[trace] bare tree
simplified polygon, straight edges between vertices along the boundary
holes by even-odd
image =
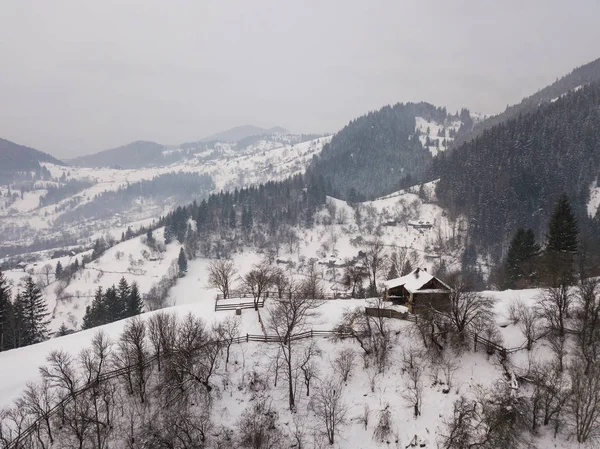
[[[383,372],[387,366],[389,359],[389,351],[392,338],[392,334],[387,325],[383,313],[376,312],[376,316],[367,315],[364,310],[358,308],[348,311],[343,314],[341,323],[334,328],[335,333],[339,339],[350,337],[356,341],[364,352],[366,357],[366,362],[370,359],[375,363],[378,368],[379,372]],[[376,309],[380,309],[379,305]]]
[[[263,261],[263,262],[254,265],[250,271],[241,277],[242,284],[251,291],[254,301],[254,307],[257,311],[262,297],[264,302],[264,294],[267,292],[268,288],[272,286],[275,280],[275,273],[272,267],[268,263]]]
[[[362,289],[363,281],[367,276],[364,268],[360,266],[352,265],[350,261],[346,258],[345,263],[344,273],[342,279],[342,283],[346,288],[351,289],[351,294],[353,298],[357,298]]]
[[[393,434],[393,420],[391,411],[389,403],[386,403],[385,407],[379,411],[378,417],[378,421],[373,434],[373,439],[378,442],[389,442]]]
[[[534,342],[536,342],[540,337],[539,317],[535,310],[523,304],[519,304],[518,314],[519,318],[519,326],[526,339],[527,350],[531,351]]]
[[[347,383],[349,376],[351,373],[355,363],[356,356],[356,352],[351,348],[347,348],[340,351],[335,359],[334,358],[333,365],[334,369],[340,376],[343,382]]]
[[[216,328],[219,340],[222,342],[226,352],[225,365],[226,371],[229,362],[230,354],[230,349],[235,340],[239,336],[240,328],[240,320],[236,317],[228,317],[217,326]]]
[[[579,443],[585,443],[591,440],[595,440],[600,437],[600,367],[594,363],[590,368],[588,374],[585,373],[585,366],[581,363],[575,362],[569,370],[571,379],[571,397],[568,403],[572,421],[573,433]]]
[[[157,367],[160,372],[163,358],[167,358],[171,356],[174,348],[177,336],[177,318],[175,314],[171,313],[166,313],[161,311],[150,316],[148,320],[148,329],[149,339],[157,359]]]
[[[374,297],[378,295],[377,282],[377,278],[378,274],[381,270],[385,270],[385,263],[386,259],[385,254],[385,248],[381,240],[377,239],[368,246],[364,251],[364,262],[367,270],[369,281],[369,296]]]
[[[403,396],[406,401],[413,407],[414,417],[417,418],[421,413],[422,400],[424,387],[423,383],[424,365],[423,357],[421,352],[415,349],[404,350],[403,357],[402,368],[408,378]]]
[[[258,399],[243,412],[237,424],[239,439],[239,447],[253,449],[278,449],[284,446],[284,439],[283,434],[279,427],[279,419],[277,411],[273,407],[271,402],[265,399]]]
[[[50,275],[54,272],[54,268],[53,266],[49,264],[45,264],[42,268],[41,270],[44,276],[45,276],[46,284],[47,285],[51,284],[50,283],[50,279],[49,281]]]
[[[568,318],[571,305],[573,301],[573,296],[567,284],[563,283],[557,287],[552,287],[547,289],[545,294],[538,299],[538,305],[542,315],[546,318],[549,328],[557,332],[562,336],[565,334],[565,325]]]
[[[577,307],[573,322],[576,333],[578,350],[586,363],[586,373],[591,364],[597,361],[600,354],[600,302],[598,299],[598,291],[599,281],[595,279],[582,280],[578,290],[576,301]]]
[[[309,265],[304,277],[298,286],[298,294],[306,298],[313,299],[320,299],[324,297],[323,289],[320,282],[316,267],[316,264],[313,260]]]
[[[54,438],[52,430],[51,419],[50,413],[56,402],[56,396],[54,390],[50,387],[48,379],[42,379],[41,384],[34,384],[29,382],[22,397],[17,403],[17,407],[23,407],[32,418],[38,420],[43,424],[37,427],[37,437],[42,447],[46,438],[50,446],[54,443]]]
[[[493,301],[483,296],[476,292],[470,291],[466,283],[458,281],[454,286],[449,297],[450,306],[449,310],[446,314],[452,326],[458,335],[460,340],[464,342],[465,332],[473,326],[486,322],[491,321],[493,317]]]
[[[312,379],[318,376],[319,370],[314,357],[322,357],[322,352],[319,348],[314,340],[312,340],[306,345],[305,345],[299,361],[299,367],[303,375],[304,382],[306,389],[306,395],[310,396],[310,387]]]
[[[343,384],[329,378],[322,382],[317,392],[313,397],[310,405],[322,427],[322,432],[327,438],[330,445],[335,444],[335,437],[340,433],[340,428],[346,421],[347,408],[342,400],[343,392]]]
[[[151,366],[148,362],[150,354],[146,337],[147,331],[145,322],[137,316],[127,322],[121,335],[118,344],[118,350],[115,355],[114,359],[116,368],[124,370],[123,378],[126,384],[129,394],[136,394],[140,399],[141,403],[144,403],[146,398],[146,386],[151,374]]]
[[[290,299],[275,299],[273,306],[268,309],[269,316],[267,322],[267,327],[272,333],[278,337],[278,341],[284,363],[284,371],[286,379],[288,383],[288,401],[290,410],[295,410],[295,377],[294,373],[297,361],[295,355],[296,346],[293,339],[294,334],[302,331],[306,327],[308,320],[316,314],[316,308],[321,304],[312,299],[293,295]]]
[[[217,288],[222,294],[224,299],[229,298],[233,280],[237,272],[233,261],[225,259],[221,259],[211,262],[208,268],[208,285],[213,288]]]

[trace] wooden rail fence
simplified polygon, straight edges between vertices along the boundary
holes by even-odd
[[[102,382],[128,374],[135,369],[140,369],[139,363],[135,363],[128,366],[98,374],[95,379],[91,381],[73,393],[69,393],[46,413],[42,416],[36,419],[30,424],[5,446],[5,449],[20,449],[23,442],[34,434],[39,428],[43,424],[75,399],[91,389],[95,388]],[[288,337],[273,335],[258,335],[249,333],[229,339],[214,341],[213,344],[217,344],[234,343],[238,344],[251,342],[274,343],[288,342]],[[328,337],[346,338],[351,335],[342,334],[332,331],[311,329],[307,331],[295,334],[289,337],[289,341],[295,341],[309,338]],[[159,356],[155,354],[145,360],[142,365],[145,369],[159,360]]]

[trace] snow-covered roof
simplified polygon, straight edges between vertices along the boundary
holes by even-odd
[[[425,270],[418,268],[404,276],[386,281],[384,284],[386,289],[394,288],[402,286],[411,293],[419,290],[435,277]],[[436,278],[443,286],[450,290],[450,287],[442,281]],[[432,292],[439,293],[438,289],[428,289]]]

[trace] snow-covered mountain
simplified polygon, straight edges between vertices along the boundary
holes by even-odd
[[[4,236],[0,245],[0,257],[8,252],[2,248],[12,247],[11,254],[17,253],[16,246],[25,248],[37,242],[40,249],[54,247],[51,243],[43,245],[43,241],[54,241],[57,248],[85,243],[106,232],[118,237],[128,228],[150,223],[179,204],[201,199],[212,192],[283,179],[303,172],[311,158],[320,152],[324,144],[331,140],[328,136],[302,142],[302,136],[285,134],[261,138],[253,142],[239,143],[219,142],[203,143],[201,147],[160,149],[165,161],[174,161],[160,166],[138,169],[96,168],[61,166],[50,163],[41,164],[51,173],[51,181],[27,182],[22,193],[13,185],[16,195],[10,194],[7,185],[0,186],[0,233]]]

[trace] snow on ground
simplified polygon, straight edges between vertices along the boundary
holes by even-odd
[[[590,198],[587,205],[587,211],[589,216],[593,218],[596,214],[600,205],[600,186],[597,185],[597,181],[594,181],[590,186]]]
[[[98,234],[117,229],[124,229],[141,221],[147,221],[164,214],[174,207],[173,203],[156,204],[149,198],[144,199],[144,204],[135,211],[129,211],[125,214],[97,220],[87,218],[68,225],[55,223],[60,216],[94,200],[96,196],[107,191],[115,191],[124,186],[143,180],[149,180],[162,174],[183,172],[211,175],[215,184],[215,191],[226,190],[262,183],[271,180],[279,180],[303,172],[314,155],[319,154],[324,144],[330,141],[330,136],[294,144],[290,143],[291,137],[279,136],[278,140],[262,140],[237,150],[234,144],[216,143],[213,152],[216,156],[197,154],[190,158],[166,166],[124,170],[109,168],[64,167],[47,163],[43,164],[55,178],[65,177],[70,180],[90,180],[94,185],[55,204],[39,208],[39,198],[46,193],[41,182],[36,183],[35,191],[25,192],[23,199],[19,198],[8,207],[0,207],[0,231],[19,229],[18,233],[10,233],[11,238],[5,238],[2,244],[28,244],[37,239],[62,236],[67,233],[89,242]],[[7,189],[0,186],[0,196],[5,194]],[[198,198],[190,197],[185,203]]]
[[[393,432],[398,434],[400,444],[392,447],[405,447],[414,438],[432,448],[441,432],[442,419],[450,415],[453,403],[461,394],[471,398],[479,387],[494,387],[497,382],[503,382],[502,369],[494,357],[489,357],[482,351],[475,353],[468,351],[456,356],[458,368],[450,392],[446,394],[442,392],[445,385],[434,383],[434,371],[428,368],[423,379],[424,387],[422,414],[417,420],[413,416],[413,411],[404,397],[407,381],[401,362],[404,351],[420,345],[418,335],[410,331],[412,324],[406,321],[389,319],[388,323],[398,334],[392,345],[391,364],[384,374],[376,376],[374,392],[370,388],[370,370],[364,369],[359,358],[348,382],[344,387],[343,399],[349,410],[348,421],[338,440],[338,448],[366,448],[376,446],[372,438],[374,426],[377,421],[377,413],[389,404],[393,419]],[[256,342],[233,345],[228,380],[220,385],[223,393],[214,401],[213,419],[220,424],[233,427],[246,406],[251,403],[252,397],[245,380],[250,373],[255,372],[272,386],[262,394],[271,397],[285,429],[291,431],[295,418],[288,412],[285,384],[273,387],[273,374],[270,361],[275,355],[276,345]],[[19,366],[19,376],[14,375],[14,370],[0,369],[0,406],[7,405],[18,396],[28,382],[40,381],[39,369],[50,351],[62,349],[74,355],[89,345],[93,336],[101,329],[115,341],[127,322],[123,320],[94,329],[51,340],[37,345],[0,353],[0,366]],[[193,296],[194,302],[165,309],[181,317],[190,312],[211,323],[234,315],[233,311],[214,311],[213,295],[198,294],[198,280],[189,275],[181,281],[173,292]],[[318,309],[319,314],[308,324],[307,328],[329,330],[338,322],[346,309],[365,306],[365,300],[335,300],[324,302]],[[321,379],[333,375],[332,362],[342,348],[350,348],[360,354],[358,345],[349,340],[338,343],[326,338],[317,338],[317,343],[323,355],[318,364]],[[257,313],[253,309],[242,310],[240,333],[261,334]],[[298,396],[298,414],[310,423],[313,418],[308,409],[308,399],[301,387]],[[358,420],[366,406],[371,410],[371,419],[367,430]],[[264,321],[268,322],[269,312],[272,302],[267,301],[264,309],[259,310]],[[497,300],[505,302],[511,293],[497,293]],[[563,442],[546,438],[551,446],[562,447]],[[156,311],[141,316],[146,319]],[[529,297],[534,293],[524,292],[524,296]],[[313,384],[313,395],[317,386]]]
[[[462,122],[459,120],[441,124],[434,121],[433,120],[429,121],[421,117],[415,117],[416,124],[414,130],[419,132],[419,139],[424,147],[428,149],[434,157],[439,152],[444,152],[455,138],[450,136],[450,130],[457,132],[460,127]],[[427,145],[428,137],[429,139],[429,145]]]

